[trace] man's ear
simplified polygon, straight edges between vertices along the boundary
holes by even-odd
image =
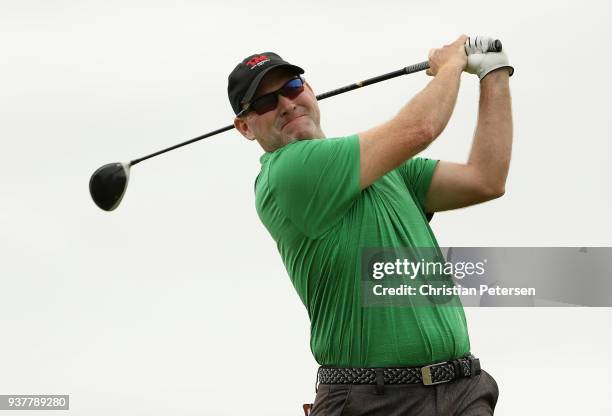
[[[255,136],[252,130],[250,129],[246,120],[240,117],[235,117],[234,121],[234,125],[235,127],[243,136],[249,140],[255,140]]]

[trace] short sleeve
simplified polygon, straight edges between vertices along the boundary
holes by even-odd
[[[281,210],[300,231],[311,238],[317,238],[334,225],[351,206],[360,194],[359,180],[360,170],[358,135],[347,137],[298,141],[288,145],[270,160],[270,164],[268,180],[271,191]]]
[[[425,204],[427,195],[438,159],[436,160],[425,158],[415,157],[410,159],[403,164],[398,169],[406,185],[414,194],[423,212],[425,212]]]

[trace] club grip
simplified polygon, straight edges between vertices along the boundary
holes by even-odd
[[[498,39],[494,39],[490,37],[482,36],[477,36],[475,37],[469,37],[465,44],[465,50],[467,55],[479,53],[496,52],[502,52],[502,42]]]

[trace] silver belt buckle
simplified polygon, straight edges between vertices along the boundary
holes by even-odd
[[[424,385],[433,385],[445,383],[446,383],[452,380],[443,380],[436,382],[432,382],[432,379],[431,368],[434,367],[445,364],[447,364],[447,360],[442,362],[436,363],[429,365],[425,366],[420,369],[422,377],[422,381]]]

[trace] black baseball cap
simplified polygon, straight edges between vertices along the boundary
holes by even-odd
[[[242,104],[250,101],[264,76],[271,70],[275,68],[284,67],[290,68],[299,74],[303,74],[304,70],[283,60],[278,54],[271,52],[266,52],[258,54],[250,55],[237,65],[228,78],[228,98],[236,115],[242,110]]]

